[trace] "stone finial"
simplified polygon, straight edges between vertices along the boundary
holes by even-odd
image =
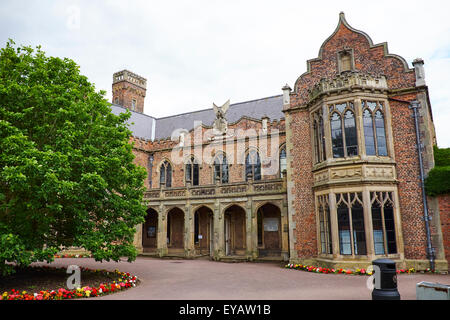
[[[287,83],[282,89],[283,93],[283,104],[285,105],[289,105],[290,103],[290,93],[292,90]]]
[[[424,64],[424,60],[421,58],[417,58],[413,61],[412,65],[413,64],[415,70],[416,80],[416,86],[422,86],[426,85],[425,79]]]

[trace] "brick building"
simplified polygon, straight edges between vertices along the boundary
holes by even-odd
[[[429,97],[424,75],[423,60],[415,59],[411,69],[402,57],[389,53],[386,43],[374,44],[368,35],[351,27],[341,12],[336,30],[322,45],[317,58],[307,61],[307,71],[298,78],[292,89],[285,84],[280,95],[198,111],[157,119],[142,113],[147,80],[127,70],[113,74],[113,113],[122,113],[125,107],[133,112],[130,121],[137,163],[147,168],[145,203],[149,207],[146,222],[136,230],[135,245],[142,254],[191,257],[208,256],[217,260],[233,260],[278,259],[293,262],[339,267],[368,266],[375,258],[386,257],[396,260],[400,267],[429,268],[430,252],[425,224],[418,151],[416,147],[416,127],[411,106],[415,100],[420,104],[418,129],[423,147],[422,157],[425,174],[434,166],[433,147],[436,141]],[[442,227],[438,219],[432,219],[429,228],[437,269],[448,270],[443,238],[448,230]],[[435,205],[448,208],[443,199]]]

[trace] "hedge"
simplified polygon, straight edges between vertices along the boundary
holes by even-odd
[[[429,172],[428,176],[425,181],[425,187],[427,195],[432,196],[437,196],[437,195],[450,193],[450,148],[439,148],[434,145],[434,151],[435,167]]]

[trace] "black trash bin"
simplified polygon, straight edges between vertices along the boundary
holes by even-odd
[[[375,287],[372,293],[372,300],[400,300],[400,295],[397,288],[397,279],[396,266],[395,262],[389,259],[377,259],[372,262],[374,269],[375,283]],[[375,267],[376,265],[379,269],[379,270]],[[379,272],[381,274],[376,274]]]

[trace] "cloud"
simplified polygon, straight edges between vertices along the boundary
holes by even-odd
[[[447,89],[450,82],[450,21],[447,17],[450,7],[447,1],[378,1],[374,2],[340,1],[301,2],[297,1],[195,1],[81,1],[53,1],[3,0],[0,15],[0,42],[5,43],[8,38],[13,38],[18,44],[41,45],[49,55],[72,58],[79,64],[82,72],[100,89],[107,90],[107,97],[111,99],[112,73],[126,68],[148,79],[145,113],[159,117],[211,107],[213,102],[221,103],[229,99],[233,103],[280,94],[285,82],[292,86],[299,75],[306,71],[306,60],[317,57],[320,45],[336,28],[339,11],[344,11],[351,26],[367,33],[375,43],[388,42],[390,52],[403,56],[410,64],[417,57],[424,58],[438,142],[441,147],[450,147],[449,114],[450,97]],[[73,23],[73,8],[79,8],[79,27]]]

